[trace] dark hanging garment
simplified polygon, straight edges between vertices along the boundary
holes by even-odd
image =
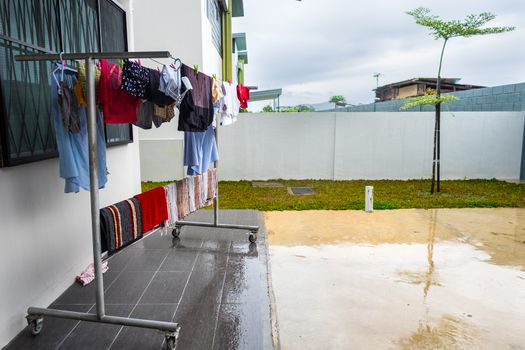
[[[193,88],[187,92],[180,105],[179,110],[180,110],[178,127],[178,131],[204,132],[213,121],[214,110],[212,100],[212,78],[201,72],[197,73],[191,68],[183,64],[181,67],[181,73],[182,77],[187,77]],[[183,83],[181,93],[184,94],[187,89]]]
[[[144,99],[146,92],[146,88],[149,83],[149,73],[147,68],[142,66],[139,64],[126,59],[123,66],[122,72],[122,76],[121,89],[125,91],[129,94],[138,98]]]
[[[174,104],[175,100],[170,97],[166,95],[159,89],[161,73],[156,70],[147,68],[149,77],[148,83],[145,90],[145,99],[161,107]]]

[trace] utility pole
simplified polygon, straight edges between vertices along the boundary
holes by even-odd
[[[382,74],[378,72],[376,73],[375,74],[374,72],[373,77],[376,78],[376,90],[378,87],[379,77],[383,75]]]

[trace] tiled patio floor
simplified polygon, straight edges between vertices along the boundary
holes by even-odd
[[[180,322],[181,328],[177,349],[272,349],[267,274],[267,253],[266,234],[263,229],[259,233],[257,245],[250,245],[245,231],[194,227],[184,227],[179,240],[172,238],[171,233],[160,229],[109,259],[109,270],[104,276],[106,304],[106,313],[111,315]],[[34,338],[26,328],[4,349],[14,350],[29,349],[163,349],[164,335],[158,331],[52,318],[45,318],[42,332]],[[86,287],[74,284],[50,305],[54,308],[94,313],[95,287],[93,283]],[[240,210],[220,211],[220,222],[236,224],[262,225],[262,218],[257,211]],[[192,214],[188,219],[195,221],[211,221],[213,211],[207,210]]]

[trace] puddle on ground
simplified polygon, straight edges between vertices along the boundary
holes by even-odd
[[[434,210],[401,210],[377,212],[370,214],[353,211],[274,212],[266,213],[266,226],[269,231],[270,258],[281,345],[284,349],[346,349],[350,348],[387,349],[525,349],[525,244],[521,243],[525,235],[525,209],[471,209],[451,210]]]
[[[435,242],[446,241],[468,243],[488,253],[495,264],[517,266],[525,271],[525,209],[513,208],[497,208],[495,209],[436,209],[430,210],[416,209],[376,211],[370,214],[363,211],[297,211],[265,212],[265,219],[270,245],[282,245],[287,246],[331,244],[345,242],[369,244],[383,244],[387,243],[402,244],[425,243],[429,241],[429,227],[434,227],[433,239]]]
[[[407,337],[400,340],[398,344],[400,350],[434,350],[438,349],[459,350],[467,348],[473,344],[480,331],[462,320],[448,315],[442,317],[435,325],[429,322],[420,321],[417,330]]]

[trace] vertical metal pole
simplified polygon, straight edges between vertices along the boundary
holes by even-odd
[[[218,185],[218,170],[217,172],[217,184],[216,195],[213,200],[214,206],[214,225],[218,225],[219,221],[219,203],[218,198],[219,194]],[[219,146],[218,131],[220,123],[220,119],[218,118],[216,122],[215,135],[215,139],[217,147],[217,151],[219,154]],[[214,169],[218,169],[218,161],[214,161]]]
[[[91,214],[92,228],[93,252],[95,277],[96,295],[96,301],[97,315],[99,319],[105,317],[104,293],[101,250],[101,238],[100,234],[99,199],[98,167],[97,150],[97,127],[96,112],[95,89],[95,70],[94,61],[91,57],[86,59],[87,91],[87,98],[88,102],[87,113],[87,121],[89,153],[90,179]]]

